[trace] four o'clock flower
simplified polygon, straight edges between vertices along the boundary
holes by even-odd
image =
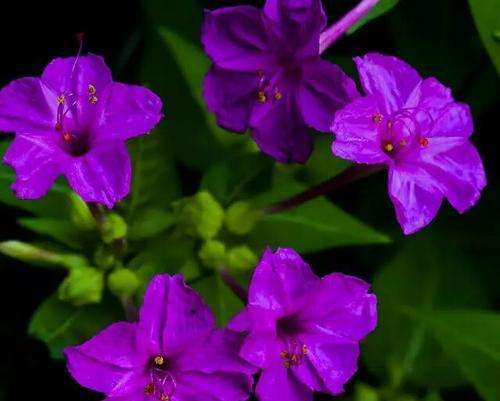
[[[143,87],[113,82],[110,71],[102,57],[91,54],[84,56],[54,59],[45,69],[41,78],[27,77],[15,80],[0,90],[0,131],[15,132],[15,138],[4,158],[4,162],[14,168],[17,177],[12,187],[18,198],[34,199],[45,195],[59,175],[65,175],[72,189],[86,201],[102,203],[110,207],[127,195],[130,189],[131,173],[131,163],[125,144],[126,139],[149,132],[161,119],[162,102],[154,93]]]
[[[214,63],[204,82],[204,95],[209,111],[215,113],[219,125],[229,130],[242,133],[250,127],[252,137],[263,152],[282,162],[306,162],[314,145],[307,128],[328,132],[334,112],[358,94],[354,83],[339,67],[320,58],[320,35],[325,27],[326,20],[320,0],[267,0],[263,10],[250,6],[229,7],[207,12],[202,29],[202,40],[206,52]],[[344,19],[338,32],[343,32],[349,27]],[[334,34],[330,32],[323,42],[331,43]],[[362,15],[358,10],[356,17]]]
[[[256,389],[256,395],[260,401],[311,401],[314,391],[336,394],[343,392],[343,386],[356,371],[359,351],[359,341],[375,328],[377,317],[375,296],[367,293],[369,285],[362,280],[337,273],[330,274],[321,279],[314,274],[309,267],[293,249],[278,249],[274,254],[270,249],[265,252],[253,275],[250,285],[248,307],[230,322],[229,329],[247,333],[239,355],[262,370]]]
[[[108,401],[190,401],[195,400],[240,401],[248,398],[252,385],[252,368],[237,356],[242,339],[238,334],[215,328],[214,316],[198,294],[185,285],[181,276],[170,276],[165,274],[154,277],[145,294],[139,321],[135,323],[122,322],[113,324],[82,345],[64,349],[69,372],[83,386],[106,394]]]
[[[355,100],[337,113],[332,128],[336,138],[332,148],[334,155],[360,163],[373,164],[386,164],[389,168],[389,194],[394,205],[399,223],[407,235],[417,231],[432,221],[441,205],[443,198],[447,198],[453,207],[462,213],[474,205],[486,183],[485,171],[478,152],[469,140],[473,130],[472,117],[468,105],[456,102],[453,98],[450,90],[434,78],[423,79],[412,67],[397,58],[376,54],[369,54],[364,57],[355,59],[366,96]]]

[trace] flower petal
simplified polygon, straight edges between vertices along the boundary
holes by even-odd
[[[101,113],[98,119],[95,123],[95,132],[98,141],[125,140],[129,138],[149,132],[158,124],[162,117],[162,101],[155,93],[141,86],[118,83],[111,83],[103,96],[101,107]]]
[[[456,138],[432,138],[428,147],[420,151],[419,158],[419,162],[434,178],[440,182],[443,189],[443,193],[455,209],[462,213],[474,206],[480,197],[481,191],[487,183],[485,170],[479,154],[475,147],[467,141],[459,140],[453,140]]]
[[[138,383],[134,379],[137,375],[137,369],[144,362],[137,350],[135,334],[135,324],[120,322],[110,326],[86,342],[78,346],[66,348],[64,352],[68,364],[67,366],[70,373],[79,384],[90,389],[108,394],[126,394],[134,391]]]
[[[254,109],[251,117],[250,126],[252,129],[252,137],[262,151],[276,160],[285,163],[293,162],[304,163],[309,157],[313,148],[313,141],[304,122],[301,117],[293,95],[290,93],[283,95],[282,99],[276,102],[268,101],[265,103],[258,103]]]
[[[354,374],[357,370],[357,361],[359,354],[359,347],[358,343],[346,344],[328,343],[316,342],[313,340],[307,342],[308,352],[307,357],[316,370],[318,374],[322,379],[328,390],[331,394],[336,395],[344,392],[344,385]]]
[[[332,146],[332,151],[335,155],[344,159],[351,160],[360,163],[375,164],[387,162],[390,158],[381,150],[378,129],[379,131],[379,127],[374,117],[377,116],[384,117],[379,113],[375,98],[371,97],[358,98],[335,114],[335,119],[332,126],[332,130],[336,138]]]
[[[253,108],[256,102],[259,82],[259,76],[252,72],[237,72],[221,69],[214,66],[210,69],[205,78],[204,83],[204,97],[209,111],[215,114],[218,124],[225,129],[236,132],[241,133],[247,130]]]
[[[131,161],[124,143],[111,143],[94,147],[90,152],[81,157],[72,158],[72,163],[67,166],[65,174],[73,190],[79,194],[84,201],[101,203],[111,208],[128,194],[130,189],[131,173]]]
[[[331,126],[335,112],[346,105],[348,102],[359,95],[354,81],[347,76],[338,66],[329,62],[318,59],[317,61],[305,64],[303,67],[303,80],[299,92],[300,109],[305,122],[311,127],[319,131],[328,132]]]
[[[0,131],[40,135],[49,135],[53,133],[56,121],[57,98],[46,88],[38,78],[30,77],[15,80],[0,90]]]
[[[252,388],[253,381],[251,376],[243,374],[227,373],[214,373],[210,374],[195,372],[184,372],[176,376],[179,393],[179,399],[186,400],[186,397],[182,397],[181,394],[186,394],[188,400],[204,400],[233,401],[242,401],[248,399]]]
[[[355,277],[347,276],[340,273],[333,273],[324,277],[305,299],[301,314],[309,320],[308,329],[318,335],[327,336],[340,340],[345,339],[350,342],[361,340],[376,327],[377,319],[377,300],[374,294],[368,294],[369,284]],[[319,309],[317,305],[324,305]]]
[[[405,234],[410,234],[419,230],[430,223],[436,215],[441,205],[443,197],[443,189],[428,172],[423,168],[417,165],[403,164],[400,163],[397,167],[390,169],[389,178],[389,194],[395,207],[397,218]]]
[[[403,108],[410,95],[422,79],[418,73],[409,65],[403,61],[395,57],[375,53],[371,53],[364,56],[363,58],[359,57],[353,58],[356,63],[364,91],[369,95],[373,95],[377,102],[378,106],[383,113],[389,115]]]
[[[236,6],[223,8],[213,11],[207,11],[202,28],[202,42],[207,54],[218,67],[238,71],[255,71],[266,68],[270,64],[274,64],[271,58],[265,24],[261,12],[258,8],[250,6]]]
[[[285,368],[278,355],[273,365],[263,370],[256,387],[256,394],[259,401],[274,401],[278,400],[283,401],[312,401],[313,397],[313,392],[300,382],[291,371],[292,368]]]
[[[255,325],[255,329],[246,336],[243,342],[239,355],[251,364],[260,368],[265,368],[272,364],[275,357],[278,356],[283,349],[282,343],[276,338],[275,327],[272,331],[269,327],[261,327],[260,325],[262,320],[266,318],[265,314],[261,314],[260,316],[256,316]]]
[[[25,199],[36,199],[45,195],[49,190],[58,176],[61,174],[60,164],[57,158],[64,157],[58,149],[58,148],[40,136],[27,135],[23,134],[16,134],[15,138],[5,154],[3,161],[14,169],[16,173],[16,181],[13,183],[12,188],[18,198]]]
[[[175,365],[182,371],[194,371],[206,373],[222,372],[252,374],[257,370],[241,359],[238,355],[244,338],[239,334],[226,330],[218,329],[212,331],[204,340],[194,343],[189,347],[180,355],[176,359]]]

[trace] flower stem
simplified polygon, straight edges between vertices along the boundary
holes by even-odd
[[[241,301],[245,304],[248,302],[248,291],[239,284],[236,279],[232,276],[230,272],[223,267],[217,269],[220,276],[224,282]]]
[[[139,319],[139,315],[137,307],[136,307],[131,296],[125,296],[121,298],[121,303],[126,317],[129,322],[137,322]]]
[[[87,204],[92,215],[96,221],[98,226],[101,227],[104,221],[104,212],[102,207],[103,206],[98,203],[92,202],[88,202]]]
[[[325,181],[302,192],[296,195],[268,206],[263,209],[264,214],[272,214],[281,212],[298,206],[318,197],[322,196],[333,190],[383,170],[386,167],[382,165],[368,165],[356,164],[343,172]]]
[[[374,7],[378,4],[379,0],[361,0],[359,4],[338,21],[321,33],[320,40],[320,54],[321,54],[336,41],[350,28],[362,18]]]

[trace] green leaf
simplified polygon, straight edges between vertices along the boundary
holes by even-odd
[[[282,246],[291,247],[300,252],[314,252],[329,248],[350,245],[381,244],[390,242],[389,238],[385,235],[377,232],[348,214],[323,197],[321,197],[284,212],[266,215],[259,221],[251,235],[251,241],[259,250],[269,246],[275,247]],[[283,200],[304,190],[303,186],[293,181],[286,180],[270,192],[255,199],[254,204],[262,206],[266,206],[277,201]]]
[[[453,311],[439,311],[431,313],[410,313],[414,317],[429,329],[436,339],[460,367],[465,377],[471,382],[486,401],[500,401],[500,395],[500,347],[500,314],[488,312],[469,310],[455,310]]]
[[[439,393],[435,392],[431,392],[425,397],[424,401],[443,401]]]
[[[370,21],[379,17],[383,15],[389,11],[399,3],[399,0],[381,0],[374,8],[359,21],[350,28],[347,32],[347,34],[351,34],[355,32],[360,28]]]
[[[218,327],[225,327],[230,319],[236,315],[244,306],[242,302],[227,286],[222,280],[218,274],[214,274],[201,280],[194,282],[193,287],[204,299],[210,306],[216,317]]]
[[[66,220],[55,219],[53,218],[33,217],[35,218],[22,218],[18,220],[19,225],[36,233],[50,237],[63,244],[73,249],[82,250],[84,246],[91,239],[89,233],[79,230],[72,224]]]
[[[141,210],[137,212],[129,227],[128,238],[132,240],[139,240],[148,238],[157,235],[173,225],[175,221],[173,214],[164,210],[156,208],[146,208],[148,209]]]
[[[379,322],[377,330],[367,338],[363,355],[370,371],[384,380],[388,375],[395,384],[407,380],[415,384],[436,388],[441,388],[464,385],[464,378],[457,366],[447,355],[440,344],[433,339],[422,324],[419,324],[402,312],[406,308],[410,307],[418,311],[431,311],[442,308],[481,307],[487,305],[481,282],[472,264],[456,245],[439,235],[432,236],[427,232],[412,237],[410,242],[375,276],[373,290],[379,301]]]
[[[129,215],[133,215],[138,208],[147,207],[168,208],[171,201],[181,196],[180,183],[175,168],[174,162],[171,153],[172,151],[167,134],[163,128],[158,128],[150,134],[146,136],[142,136],[129,141],[129,149],[131,152],[133,163],[133,176],[131,193],[129,197],[129,202],[128,211]]]
[[[35,312],[32,318],[28,329],[29,335],[43,342],[48,346],[51,356],[55,359],[62,359],[63,355],[62,352],[65,347],[82,343],[113,322],[123,319],[119,306],[111,300],[107,300],[99,305],[80,307],[76,307],[68,303],[59,300],[57,294],[53,294],[42,303]]]
[[[474,20],[484,45],[490,57],[496,68],[498,73],[500,73],[500,42],[498,41],[500,26],[500,0],[469,0],[469,2]]]

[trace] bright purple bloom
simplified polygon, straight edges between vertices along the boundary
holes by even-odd
[[[110,207],[127,195],[130,189],[131,173],[131,163],[125,144],[126,139],[149,132],[161,119],[162,102],[154,93],[143,87],[113,82],[110,71],[102,57],[90,54],[86,56],[54,59],[45,69],[40,79],[35,77],[27,77],[15,80],[0,91],[0,131],[15,132],[16,136],[3,161],[15,170],[17,178],[12,187],[17,197],[24,199],[35,199],[45,195],[59,175],[65,175],[70,185],[85,201],[102,203]]]
[[[332,147],[333,153],[340,157],[360,163],[373,164],[386,164],[389,168],[389,194],[395,207],[397,218],[405,234],[410,234],[429,224],[436,215],[444,197],[462,214],[479,200],[481,190],[486,186],[485,171],[479,154],[469,140],[473,130],[472,117],[468,105],[454,101],[450,90],[434,78],[423,79],[412,67],[397,58],[378,54],[369,54],[362,58],[355,59],[366,96],[357,99],[336,113],[332,129],[336,137]]]
[[[250,6],[235,6],[207,12],[202,29],[202,39],[206,52],[214,64],[205,79],[204,92],[209,111],[215,113],[218,124],[229,130],[242,133],[250,127],[252,137],[263,152],[282,162],[306,162],[312,150],[313,141],[308,131],[308,127],[324,132],[328,131],[334,112],[358,95],[354,82],[337,66],[321,59],[319,54],[320,34],[327,23],[320,0],[267,0],[263,10]]]
[[[213,314],[197,293],[185,285],[181,276],[170,276],[165,274],[154,277],[145,294],[139,321],[135,323],[121,322],[113,324],[82,345],[66,348],[65,352],[69,372],[82,386],[106,394],[108,401],[191,401],[196,400],[219,401],[237,401],[247,399],[251,390],[253,369],[237,356],[242,337],[227,330],[216,329]]]
[[[314,390],[336,395],[343,392],[343,387],[356,371],[359,352],[359,342],[376,327],[377,316],[375,295],[367,293],[369,285],[362,280],[337,273],[330,274],[321,279],[314,274],[310,268],[293,249],[279,249],[274,253],[267,249],[253,275],[249,290],[249,302],[247,307],[229,323],[231,329],[248,333],[239,356],[263,370],[255,391],[260,401],[311,401]]]

